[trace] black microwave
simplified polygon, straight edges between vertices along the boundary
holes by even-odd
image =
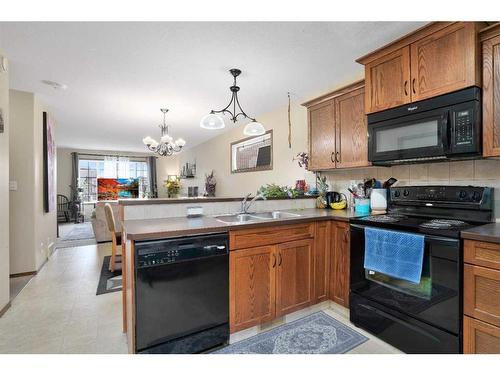
[[[481,90],[477,87],[471,87],[462,90],[368,115],[368,152],[369,160],[375,165],[386,165],[406,163],[470,158],[480,156],[482,149],[481,114]]]

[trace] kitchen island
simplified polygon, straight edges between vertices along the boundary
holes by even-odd
[[[305,208],[279,211],[292,214],[287,217],[250,220],[246,222],[230,223],[223,221],[225,215],[190,218],[180,217],[153,219],[135,219],[123,220],[124,243],[123,248],[123,273],[124,329],[127,333],[130,353],[136,353],[136,313],[135,281],[136,267],[134,263],[137,244],[147,241],[186,237],[212,233],[226,233],[229,237],[229,313],[230,332],[234,332],[270,321],[276,318],[319,302],[331,299],[346,306],[348,305],[349,219],[362,216],[352,211]]]

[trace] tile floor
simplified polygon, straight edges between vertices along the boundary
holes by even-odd
[[[122,333],[121,296],[119,292],[95,295],[103,257],[110,254],[110,244],[95,245],[58,249],[38,274],[27,285],[12,302],[12,306],[0,320],[0,353],[127,353],[126,336]],[[231,336],[231,342],[235,342],[276,326],[302,317],[315,311],[322,310],[336,319],[365,335],[369,340],[348,353],[400,353],[398,350],[350,324],[348,318],[348,310],[336,304],[325,302],[286,316],[266,325],[245,330]]]

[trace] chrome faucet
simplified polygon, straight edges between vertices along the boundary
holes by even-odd
[[[250,198],[251,194],[252,193],[248,194],[247,194],[241,203],[241,213],[246,214],[248,213],[248,211],[253,203],[259,199],[266,200],[268,199],[264,196],[260,194],[256,194],[248,203],[248,199]]]

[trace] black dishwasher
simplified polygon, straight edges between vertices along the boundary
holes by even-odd
[[[137,353],[199,353],[227,343],[229,339],[229,254],[228,235],[224,233],[211,234],[153,241],[145,241],[135,242],[135,265],[136,347]]]

